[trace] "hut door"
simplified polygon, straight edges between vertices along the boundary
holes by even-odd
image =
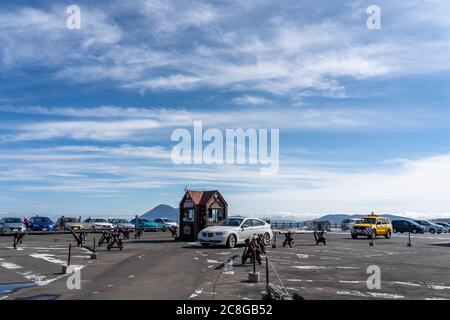
[[[185,208],[183,214],[182,220],[180,226],[181,224],[181,228],[180,233],[181,233],[183,238],[189,238],[194,239],[196,236],[195,231],[196,233],[195,222],[195,213],[194,208]]]

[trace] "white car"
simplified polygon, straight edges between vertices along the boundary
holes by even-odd
[[[168,228],[173,227],[179,228],[178,223],[170,219],[166,218],[158,218],[154,220],[154,221],[164,225]]]
[[[109,222],[105,219],[99,218],[95,218],[93,219],[89,218],[84,221],[84,223],[89,227],[92,229],[112,229],[114,228],[113,224]]]
[[[348,219],[344,219],[341,223],[341,230],[343,231],[347,231],[352,229],[353,225],[359,221],[359,219],[353,218],[346,218]]]
[[[425,227],[425,232],[429,232],[432,234],[438,233],[438,234],[442,233],[444,229],[443,226],[439,225],[436,224],[430,221],[422,220],[415,220],[413,221]]]
[[[443,226],[443,232],[448,233],[450,233],[450,223],[440,222],[436,222],[436,224],[441,226],[442,228]]]
[[[200,231],[198,238],[199,243],[204,246],[213,245],[224,245],[230,248],[232,248],[239,244],[245,243],[245,239],[249,238],[255,234],[259,234],[263,236],[263,241],[266,246],[268,245],[273,237],[273,233],[270,224],[262,220],[255,218],[233,217],[228,217],[215,226],[208,227]]]

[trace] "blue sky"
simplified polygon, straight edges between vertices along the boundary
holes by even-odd
[[[30,214],[35,213],[77,215],[130,215],[144,212],[161,202],[176,206],[185,188],[221,190],[235,214],[294,216],[301,218],[336,212],[363,213],[373,211],[439,216],[450,212],[450,131],[449,127],[450,113],[450,3],[444,0],[412,1],[189,1],[138,0],[134,1],[2,1],[0,9],[0,213]],[[277,175],[262,176],[258,167],[246,165],[175,165],[170,161],[171,134],[175,128],[190,128],[196,119],[213,128],[280,128],[280,169]],[[73,4],[81,7],[82,21],[81,30],[66,29],[66,7]],[[381,8],[382,30],[368,30],[366,8],[374,3]]]

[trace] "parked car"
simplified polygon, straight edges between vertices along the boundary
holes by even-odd
[[[436,224],[443,227],[443,232],[448,233],[450,233],[450,225],[449,223],[441,222],[436,222]]]
[[[407,220],[393,220],[392,223],[393,228],[393,232],[397,232],[404,233],[402,232],[415,233],[419,233],[423,234],[425,231],[425,227],[413,221]]]
[[[5,217],[0,220],[0,232],[13,232],[15,231],[24,232],[26,231],[26,227],[23,223],[21,218]]]
[[[85,225],[86,228],[97,229],[111,229],[113,228],[113,224],[107,221],[106,219],[102,218],[89,218],[84,221]]]
[[[208,227],[200,231],[198,235],[198,240],[201,245],[206,246],[211,244],[216,245],[224,245],[230,248],[234,247],[238,244],[244,244],[245,240],[255,234],[261,234],[265,245],[268,245],[273,236],[271,225],[264,221],[256,218],[228,217],[215,226]]]
[[[34,216],[29,219],[30,227],[31,231],[54,231],[55,229],[55,224],[50,218],[42,216]]]
[[[378,236],[383,235],[386,239],[390,239],[393,228],[391,223],[389,219],[385,217],[378,215],[372,214],[363,218],[357,223],[354,224],[351,230],[351,235],[354,240],[359,236],[366,236],[370,238],[372,235],[368,232],[373,232],[374,236]]]
[[[167,227],[163,224],[157,222],[142,218],[137,218],[137,224],[135,219],[133,219],[129,222],[134,225],[139,229],[144,229],[144,231],[166,231]]]
[[[349,219],[344,219],[341,223],[341,229],[342,231],[346,231],[351,230],[352,226],[359,221],[359,219],[351,218],[347,218]]]
[[[425,227],[425,232],[429,232],[432,234],[438,233],[439,234],[443,232],[443,227],[432,222],[424,220],[415,220],[413,221]]]
[[[135,225],[127,221],[129,220],[125,219],[120,219],[114,218],[116,219],[108,219],[108,221],[116,227],[118,227],[124,229],[130,230],[135,228]]]
[[[56,223],[56,226],[62,230],[79,230],[84,228],[84,225],[78,219],[69,217],[65,217],[63,218],[59,218]]]
[[[179,227],[177,222],[174,221],[170,219],[166,218],[158,218],[154,221],[160,223],[164,225],[168,228],[173,227]]]

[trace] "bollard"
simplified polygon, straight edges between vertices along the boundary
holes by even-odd
[[[372,229],[371,234],[371,241],[369,245],[372,246],[374,246],[374,233]]]
[[[410,234],[410,231],[408,234],[408,241],[407,246],[410,247],[412,246]]]
[[[266,254],[266,285],[270,284],[269,283],[269,266],[268,257]]]
[[[69,246],[68,259],[66,267],[64,264],[62,267],[62,272],[63,274],[67,274],[69,271],[70,264],[71,260],[71,243],[69,243]]]
[[[248,276],[248,281],[254,283],[260,282],[259,281],[260,276],[259,272],[256,272],[256,248],[253,254],[253,272],[250,272]]]
[[[93,250],[90,256],[90,260],[91,259],[95,260],[98,259],[98,253],[96,251],[96,243],[95,236],[94,234],[93,243]]]
[[[272,245],[272,249],[273,247],[275,250],[276,246],[276,237],[277,233],[275,231],[274,236],[274,240]]]

